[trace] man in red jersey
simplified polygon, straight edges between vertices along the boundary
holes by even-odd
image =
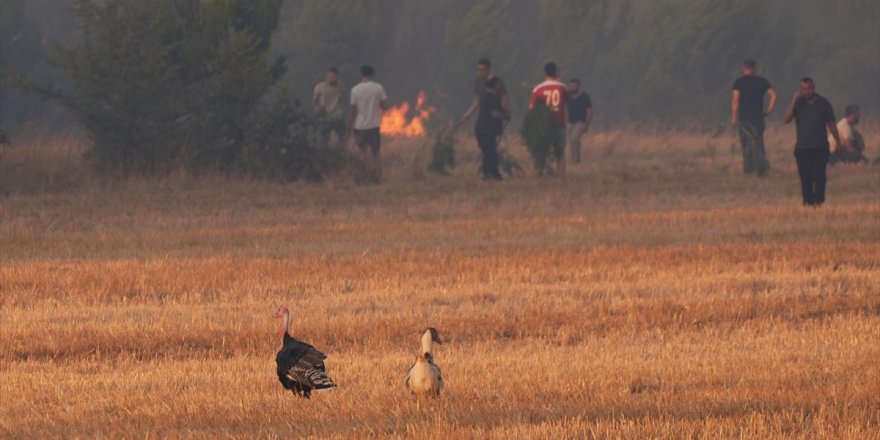
[[[560,134],[557,138],[558,140],[553,147],[557,162],[557,170],[560,176],[564,176],[566,167],[565,151],[565,130],[566,116],[565,111],[566,107],[567,87],[565,84],[559,81],[559,71],[557,65],[552,62],[548,62],[544,67],[545,81],[535,87],[532,93],[529,105],[529,109],[533,109],[535,105],[539,100],[544,103],[547,107],[554,115],[559,125]]]

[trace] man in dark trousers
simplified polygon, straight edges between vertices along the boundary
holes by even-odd
[[[482,166],[482,175],[485,180],[502,180],[498,165],[498,140],[502,133],[505,115],[500,94],[497,87],[498,78],[494,77],[487,80],[479,97],[479,107],[475,131],[478,144],[483,157]]]
[[[579,79],[575,78],[568,81],[568,87],[569,95],[566,101],[567,123],[566,130],[567,140],[571,148],[571,155],[572,163],[577,164],[581,163],[581,140],[583,136],[589,129],[593,117],[591,96],[581,89],[581,83]]]
[[[766,156],[764,141],[765,122],[764,118],[772,112],[776,105],[777,94],[767,79],[756,75],[756,61],[749,59],[744,62],[742,68],[742,76],[736,79],[733,87],[731,107],[731,125],[737,125],[742,145],[743,163],[744,174],[750,174],[754,173],[760,177],[766,176],[769,166]],[[770,96],[769,103],[765,112],[763,107],[765,94]]]
[[[479,108],[479,113],[475,131],[479,147],[482,153],[482,173],[484,179],[493,180],[501,180],[501,175],[498,169],[498,161],[497,146],[503,130],[503,122],[509,118],[508,113],[509,98],[505,84],[501,79],[493,74],[490,60],[483,58],[477,62],[477,71],[478,75],[474,87],[474,96],[470,106],[460,119],[459,124],[463,125]],[[496,117],[499,110],[501,114],[501,120]],[[494,139],[489,140],[492,133],[494,133]]]
[[[794,120],[796,121],[796,137],[795,156],[802,189],[803,202],[805,206],[819,207],[824,203],[827,178],[826,173],[830,150],[827,134],[830,130],[833,140],[839,145],[840,139],[836,124],[832,106],[827,99],[815,93],[815,83],[810,77],[802,78],[799,88],[785,112],[784,121],[787,124]]]
[[[529,108],[531,111],[539,101],[543,102],[553,115],[558,124],[559,134],[557,138],[557,143],[553,147],[557,163],[557,171],[560,176],[564,176],[566,171],[565,143],[566,133],[566,106],[568,95],[568,90],[566,85],[559,81],[560,73],[557,65],[553,62],[547,62],[544,67],[545,80],[534,88],[530,99]]]

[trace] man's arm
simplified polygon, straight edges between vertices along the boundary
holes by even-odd
[[[313,100],[312,98],[313,109],[316,113],[319,109],[319,106],[320,92],[318,87],[316,86],[313,92]]]
[[[346,89],[343,85],[341,81],[337,82],[337,86],[339,94],[339,100],[340,104],[346,102],[346,101],[348,97],[346,93]]]
[[[539,96],[537,92],[538,91],[533,91],[530,97],[528,108],[530,110],[534,109],[536,103]]]
[[[584,134],[588,131],[592,121],[593,117],[593,111],[591,107],[587,107],[587,117],[585,123],[585,127]]]
[[[840,138],[840,142],[837,143],[838,148],[850,152],[856,152],[853,144],[852,134],[850,130],[845,127],[842,129],[838,126],[838,134]]]
[[[828,129],[831,133],[833,138],[837,143],[838,146],[845,145],[841,143],[840,133],[839,135],[839,133],[836,124],[832,121],[828,122],[827,123]],[[846,148],[849,150],[849,147]]]
[[[459,124],[463,124],[467,122],[467,121],[477,109],[479,105],[479,96],[475,95],[469,107],[459,120]],[[503,106],[503,100],[502,102],[502,108]]]
[[[783,122],[786,124],[790,123],[794,118],[794,112],[797,102],[800,98],[801,94],[799,89],[794,95],[784,114]],[[835,131],[836,133],[836,126]]]
[[[740,94],[739,90],[734,89],[732,92],[731,107],[731,117],[730,121],[731,125],[735,125],[737,121],[740,99]]]
[[[770,88],[766,91],[770,98],[767,109],[764,115],[771,115],[777,103],[778,95],[774,88]]]
[[[379,106],[380,108],[383,112],[387,110],[391,107],[388,98],[386,91],[380,86],[380,98]]]

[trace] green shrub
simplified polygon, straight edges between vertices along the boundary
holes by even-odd
[[[274,178],[319,180],[343,163],[342,153],[314,147],[315,120],[288,98],[267,101],[286,68],[284,58],[269,59],[268,49],[279,20],[282,0],[77,0],[74,10],[79,35],[73,44],[58,44],[52,62],[68,75],[71,84],[67,90],[31,87],[42,95],[62,102],[92,135],[92,146],[89,155],[100,171],[120,171],[124,174],[160,174],[179,166],[191,171],[210,169],[228,172],[244,170],[250,174]]]
[[[521,137],[531,156],[536,173],[542,175],[549,170],[552,163],[555,158],[554,145],[563,141],[561,131],[554,115],[543,102],[538,101],[532,110],[527,112],[525,119],[521,128]]]
[[[443,175],[448,175],[450,169],[454,169],[456,165],[454,148],[455,144],[454,135],[441,133],[436,136],[435,142],[432,147],[432,159],[428,167],[428,171]]]

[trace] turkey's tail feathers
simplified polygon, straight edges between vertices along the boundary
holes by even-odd
[[[336,384],[328,377],[325,371],[317,370],[312,372],[309,376],[309,381],[313,386],[316,391],[329,390],[335,388]]]

